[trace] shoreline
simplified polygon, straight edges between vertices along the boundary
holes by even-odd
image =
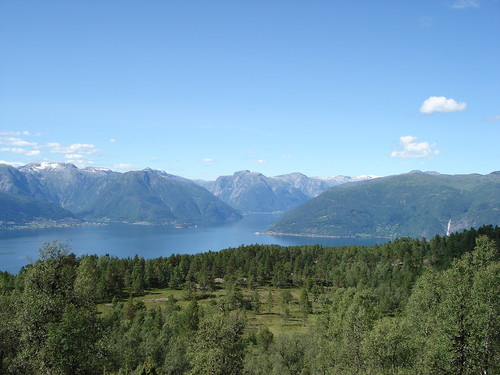
[[[264,232],[255,232],[255,234],[261,234],[279,236],[303,237],[317,238],[321,238],[344,239],[362,239],[369,238],[388,239],[392,239],[391,237],[375,236],[358,236],[352,235],[348,236],[332,235],[307,234],[286,233],[281,232],[266,231]]]

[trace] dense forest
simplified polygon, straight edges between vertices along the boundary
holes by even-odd
[[[67,244],[57,242],[47,243],[40,249],[39,259],[16,274],[0,272],[0,374],[349,374],[500,374],[500,227],[485,226],[444,237],[436,236],[429,240],[402,238],[381,245],[331,248],[318,246],[284,247],[273,245],[253,245],[193,255],[180,255],[151,259],[88,255],[76,258]]]

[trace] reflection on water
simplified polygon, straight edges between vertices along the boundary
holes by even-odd
[[[145,258],[165,257],[175,253],[182,253],[191,254],[209,251],[217,251],[222,249],[258,243],[263,244],[276,244],[284,246],[320,244],[326,246],[338,246],[355,244],[366,245],[386,242],[382,239],[342,239],[281,236],[266,235],[256,233],[266,231],[272,222],[280,218],[278,214],[255,214],[246,216],[241,220],[232,224],[220,227],[185,229],[177,229],[161,226],[152,226],[117,224],[112,224],[105,226],[87,226],[68,228],[38,229],[31,229],[12,231],[0,231],[0,271],[16,272],[24,265],[30,263],[30,259],[36,259],[38,250],[44,243],[56,240],[67,243],[72,247],[72,251],[78,255],[89,254],[108,254],[119,257],[132,257],[136,254]]]

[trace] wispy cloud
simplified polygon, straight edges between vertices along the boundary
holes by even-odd
[[[37,145],[37,143],[35,142],[30,142],[18,137],[0,137],[0,144],[10,146],[14,146],[23,147],[30,146],[32,147]]]
[[[74,159],[68,158],[67,162],[70,163],[71,163],[80,168],[86,168],[84,167],[94,166],[95,164],[94,160],[93,160],[89,158],[79,156],[79,157]]]
[[[428,157],[439,154],[442,152],[434,149],[437,145],[426,142],[418,142],[418,138],[414,136],[409,135],[400,137],[399,142],[402,149],[401,151],[394,151],[391,153],[391,157],[398,158],[419,158]]]
[[[464,102],[457,102],[456,100],[447,98],[442,96],[431,96],[423,102],[419,111],[424,114],[431,114],[437,112],[453,112],[465,110],[468,105]]]
[[[46,145],[51,153],[64,154],[81,154],[88,155],[95,154],[101,151],[91,144],[72,144],[68,146],[64,146],[55,142],[53,142]]]
[[[31,136],[32,134],[28,131],[2,131],[1,130],[0,135],[20,136],[22,135],[27,136]],[[40,133],[36,134],[39,135],[39,134]]]
[[[28,156],[36,156],[40,154],[40,151],[38,150],[30,150],[22,148],[0,148],[0,151],[3,152],[10,152],[18,154],[22,154]]]
[[[258,164],[265,164],[268,162],[264,159],[257,159],[254,161]]]
[[[428,16],[424,16],[419,19],[419,23],[420,27],[426,28],[430,28],[434,26],[434,20],[433,18]]]
[[[123,163],[118,164],[114,165],[114,169],[118,170],[127,171],[133,170],[137,168],[137,167],[131,164]]]
[[[452,8],[457,9],[475,8],[479,8],[480,6],[480,1],[478,0],[455,0],[451,5]]]
[[[67,154],[66,153],[65,158],[70,159],[76,159],[81,160],[85,158],[85,156],[80,154]]]
[[[76,143],[68,145],[63,145],[57,142],[49,142],[44,144],[40,144],[26,139],[28,137],[37,137],[43,135],[39,133],[34,134],[28,131],[2,131],[0,134],[0,145],[6,147],[0,147],[0,152],[7,152],[30,157],[35,157],[47,159],[43,154],[48,151],[53,154],[58,154],[63,155],[64,159],[80,167],[86,167],[94,164],[93,155],[103,152],[92,144],[82,143]]]
[[[217,161],[216,160],[212,158],[204,158],[199,161],[207,163],[213,162]]]
[[[484,119],[484,121],[489,123],[496,122],[500,121],[500,115],[495,116],[489,117]]]
[[[8,161],[0,160],[0,164],[5,164],[10,165],[15,167],[19,167],[25,165],[25,163],[17,162],[12,162]]]

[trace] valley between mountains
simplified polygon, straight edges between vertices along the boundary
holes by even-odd
[[[256,172],[240,171],[230,176],[221,176],[214,181],[192,180],[151,169],[121,173],[101,168],[77,168],[74,164],[38,162],[18,168],[0,164],[0,225],[4,230],[22,227],[81,225],[92,223],[119,222],[180,227],[223,225],[239,220],[245,213],[285,213],[270,229],[270,233],[316,236],[351,237],[378,237],[391,238],[403,236],[428,237],[483,225],[500,225],[500,173],[457,175],[444,175],[434,172],[413,171],[405,174],[383,177],[369,175],[354,177],[310,177],[297,173],[268,177]]]

